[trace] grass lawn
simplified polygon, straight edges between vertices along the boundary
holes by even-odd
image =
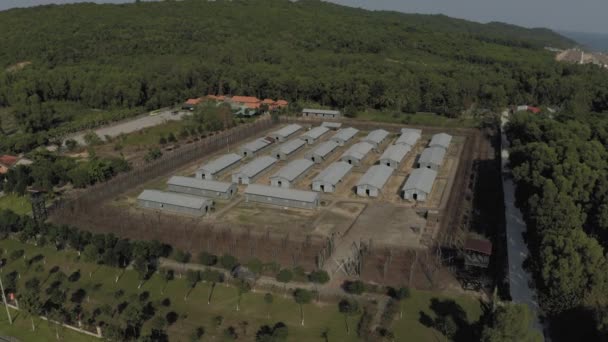
[[[7,194],[0,198],[0,209],[8,209],[20,215],[27,214],[31,211],[31,205],[29,199],[25,196],[19,196],[15,194]]]
[[[346,334],[344,318],[338,311],[336,304],[329,305],[312,303],[304,306],[305,327],[300,326],[300,313],[297,305],[291,297],[284,298],[281,294],[274,294],[274,302],[270,307],[263,301],[263,293],[247,293],[242,298],[239,311],[235,311],[238,297],[236,288],[219,284],[214,290],[211,305],[206,304],[211,284],[199,283],[190,293],[188,299],[184,300],[185,296],[189,291],[185,281],[177,278],[166,285],[159,275],[155,275],[139,289],[137,275],[134,271],[125,271],[116,283],[116,276],[122,273],[119,269],[81,262],[74,252],[57,252],[52,248],[31,246],[12,240],[0,241],[0,248],[5,249],[4,258],[16,249],[24,249],[26,259],[21,258],[9,262],[2,272],[3,276],[15,270],[22,274],[18,283],[21,287],[27,280],[35,276],[42,280],[44,289],[51,282],[48,270],[58,265],[64,273],[69,276],[78,270],[81,278],[73,282],[64,281],[69,288],[67,299],[75,290],[83,289],[90,298],[81,304],[86,311],[92,311],[104,304],[114,307],[123,302],[129,303],[135,301],[139,295],[145,292],[149,293],[149,300],[155,302],[156,314],[164,316],[170,312],[176,312],[179,317],[176,322],[167,328],[170,340],[185,341],[197,326],[204,326],[206,338],[213,337],[221,339],[225,327],[234,326],[245,341],[253,340],[255,333],[261,325],[267,324],[272,325],[280,321],[289,327],[289,341],[321,341],[320,336],[324,329],[329,329],[330,340],[341,341],[358,341],[356,333]],[[26,329],[18,329],[9,327],[6,321],[0,321],[0,330],[27,341],[31,335]],[[28,268],[25,261],[39,254],[45,255],[45,262],[40,261],[33,264]],[[356,327],[359,317],[355,316],[349,318],[349,327]],[[219,328],[214,322],[215,316],[222,316],[225,320]],[[147,334],[150,330],[150,320],[142,327],[142,334]],[[242,321],[247,321],[247,335],[243,334]],[[167,307],[159,304],[166,297],[171,304]],[[99,318],[111,322],[115,318],[103,316]],[[22,319],[24,327],[28,327],[24,312]],[[117,296],[117,290],[123,290],[124,294]],[[68,303],[70,308],[76,304]],[[39,340],[48,340],[41,336]]]
[[[31,317],[26,313],[11,309],[11,313],[13,320],[13,325],[9,324],[6,311],[3,306],[0,310],[0,335],[18,337],[21,341],[36,342],[43,342],[56,340],[57,333],[62,341],[85,342],[100,341],[100,339],[77,332],[70,329],[53,324],[38,318],[34,318],[34,322],[36,330],[32,332]]]
[[[454,119],[431,113],[403,113],[395,115],[393,113],[384,111],[377,111],[369,110],[367,111],[358,113],[356,118],[361,120],[376,121],[400,124],[405,124],[429,126],[450,127],[477,127],[478,123],[478,120],[473,118],[462,118]]]
[[[2,131],[8,134],[13,132],[18,129],[17,128],[16,120],[12,114],[12,109],[9,107],[3,107],[5,108],[0,108],[0,127]]]
[[[152,127],[146,128],[142,130],[125,135],[121,141],[124,146],[143,146],[145,147],[158,145],[161,136],[167,137],[172,132],[176,138],[179,138],[179,134],[182,127],[188,127],[187,120],[183,120],[181,121],[170,121],[166,123]]]
[[[445,337],[436,329],[431,326],[430,321],[435,319],[439,316],[452,316],[457,323],[461,317],[463,325],[457,333],[467,336],[471,324],[479,320],[482,313],[481,304],[476,300],[466,296],[450,297],[439,295],[425,291],[411,291],[411,297],[403,301],[402,305],[403,309],[403,318],[400,318],[398,313],[392,327],[396,341],[445,341]],[[463,340],[472,340],[467,338],[462,339]]]
[[[41,280],[43,290],[52,283],[55,275],[50,275],[49,270],[57,265],[68,277],[77,272],[81,276],[63,282],[67,287],[68,311],[77,305],[70,300],[72,293],[79,289],[85,290],[87,299],[82,300],[81,306],[88,312],[107,304],[114,308],[123,303],[129,304],[139,300],[140,295],[147,293],[155,309],[155,315],[164,317],[172,311],[178,315],[177,321],[165,328],[171,341],[187,341],[190,335],[197,327],[202,326],[205,330],[204,340],[223,340],[223,330],[233,325],[242,341],[253,341],[260,325],[272,325],[280,321],[289,327],[289,341],[324,341],[320,336],[326,328],[329,332],[329,341],[360,341],[356,334],[356,327],[360,316],[348,317],[351,334],[346,334],[344,316],[339,313],[336,304],[311,303],[303,306],[305,326],[301,326],[299,307],[289,295],[286,299],[280,288],[274,295],[274,301],[270,306],[265,303],[263,297],[264,293],[254,292],[244,294],[240,303],[240,310],[236,311],[238,296],[236,288],[220,284],[214,288],[211,304],[206,304],[212,285],[200,282],[193,290],[189,289],[185,281],[176,274],[176,279],[167,283],[157,274],[137,289],[139,281],[136,272],[129,270],[123,272],[118,269],[84,262],[72,251],[57,251],[49,247],[38,247],[11,240],[1,240],[0,247],[4,252],[0,257],[9,259],[0,276],[4,277],[12,271],[18,271],[21,275],[18,287],[34,276]],[[404,314],[402,319],[397,318],[392,327],[397,341],[429,341],[443,338],[437,330],[422,323],[420,318],[426,314],[432,319],[443,312],[460,315],[468,323],[476,321],[481,313],[480,304],[475,300],[464,296],[451,298],[420,291],[412,291],[412,297],[403,302]],[[0,333],[13,336],[25,341],[46,341],[54,339],[55,327],[45,322],[38,324],[38,331],[33,335],[28,314],[22,312],[18,313],[13,326],[9,326],[4,312],[0,309]],[[95,338],[75,333],[64,328],[59,330],[65,341],[89,341]],[[19,249],[25,250],[25,257],[13,261],[8,257],[11,252]],[[97,318],[107,322],[117,322],[120,314],[113,316],[103,314]],[[151,319],[143,325],[141,335],[147,335],[151,328]],[[26,261],[40,254],[44,257],[44,261],[37,261],[28,266]],[[219,327],[215,322],[215,316],[223,316],[223,323]],[[433,305],[433,298],[440,300]]]

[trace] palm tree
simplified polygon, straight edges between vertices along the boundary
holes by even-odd
[[[237,283],[238,297],[236,308],[236,311],[239,311],[240,302],[243,294],[248,292],[251,290],[251,286],[247,281],[241,280]]]
[[[267,316],[269,319],[270,317],[270,307],[272,304],[274,300],[274,299],[273,295],[270,293],[266,293],[264,296],[264,300],[268,307]]]

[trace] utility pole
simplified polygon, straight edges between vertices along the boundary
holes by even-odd
[[[2,299],[5,305],[9,322],[12,326],[12,318],[9,309],[5,294],[5,293],[2,281],[0,276],[0,289],[2,293]]]

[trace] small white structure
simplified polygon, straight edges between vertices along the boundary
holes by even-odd
[[[249,184],[253,182],[265,171],[274,165],[277,161],[277,159],[270,156],[262,156],[253,160],[239,169],[239,170],[232,174],[232,182],[238,184]]]
[[[253,184],[248,186],[244,193],[246,202],[256,202],[284,207],[291,207],[303,209],[316,209],[319,205],[319,194],[311,191],[306,191],[261,185],[257,184]]]
[[[409,145],[412,149],[420,139],[422,134],[422,131],[418,129],[406,128],[401,129],[401,133],[400,137],[396,140],[395,145],[403,144],[404,145]]]
[[[411,150],[411,146],[403,144],[399,144],[397,145],[390,145],[385,151],[380,158],[380,164],[388,166],[394,169],[400,168],[399,167],[406,156]]]
[[[244,145],[239,148],[239,154],[245,157],[249,157],[254,156],[258,153],[262,151],[269,146],[274,143],[274,139],[267,137],[259,138]]]
[[[312,190],[317,191],[331,193],[336,191],[337,186],[352,169],[353,167],[352,165],[342,161],[333,163],[313,179],[312,186]]]
[[[431,169],[423,168],[419,168],[412,171],[402,189],[402,196],[404,200],[422,201],[426,201],[431,193],[435,180],[437,176],[437,172]]]
[[[360,196],[374,197],[378,197],[382,189],[392,174],[394,169],[390,167],[383,165],[374,165],[362,176],[357,184],[357,188],[356,193]]]
[[[439,147],[429,147],[424,150],[420,156],[418,163],[419,168],[426,168],[438,171],[443,163],[446,152],[445,148]]]
[[[333,119],[337,119],[341,117],[341,112],[336,110],[314,109],[313,109],[306,108],[302,110],[302,116],[304,117],[325,118]]]
[[[374,149],[376,149],[389,137],[389,133],[385,130],[381,129],[377,129],[370,132],[369,133],[366,137],[362,139],[362,141],[367,142],[374,146]]]
[[[296,152],[306,145],[305,141],[299,138],[296,138],[285,143],[281,145],[276,149],[271,154],[278,159],[282,160],[286,160]]]
[[[243,156],[233,153],[229,153],[231,154],[226,154],[208,163],[201,166],[195,173],[195,177],[199,179],[212,180],[216,178],[218,173],[229,169],[237,164],[242,160]]]
[[[237,192],[237,186],[233,183],[213,181],[214,180],[204,180],[191,177],[173,176],[167,181],[167,187],[168,191],[203,197],[228,200]]]
[[[292,161],[282,168],[276,173],[270,177],[270,182],[271,186],[287,188],[290,188],[295,181],[296,181],[308,171],[314,164],[313,162],[307,159],[298,159],[293,161]]]
[[[311,129],[300,136],[300,139],[305,140],[308,144],[312,144],[323,135],[330,131],[330,129],[326,127],[322,126],[318,126]]]
[[[446,152],[449,147],[452,139],[452,136],[448,134],[444,133],[434,134],[429,144],[429,147],[440,147],[446,150]]]
[[[332,140],[324,142],[311,152],[307,153],[306,158],[309,159],[315,163],[321,163],[326,160],[329,155],[339,147],[338,143]]]
[[[158,191],[160,190],[145,190],[137,197],[138,207],[146,209],[153,209],[195,216],[201,216],[207,213],[213,205],[213,202],[209,199],[201,197],[177,193]]]
[[[340,160],[356,166],[359,165],[369,152],[373,149],[373,145],[369,143],[365,142],[360,142],[353,145],[341,156]]]
[[[270,136],[271,137],[277,141],[281,142],[285,141],[294,134],[301,129],[303,127],[297,124],[290,124],[276,131],[271,133]]]
[[[332,136],[331,140],[334,141],[340,145],[338,146],[343,146],[355,136],[359,131],[360,130],[350,127],[349,128],[345,128],[341,129],[335,134]]]

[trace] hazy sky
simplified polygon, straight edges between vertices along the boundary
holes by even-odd
[[[608,33],[608,21],[606,17],[608,13],[608,0],[330,0],[333,2],[362,8],[394,10],[411,13],[440,13],[455,17],[484,22],[493,21],[500,21],[530,27],[548,27],[553,29],[586,32]],[[76,2],[85,0],[0,0],[0,10],[16,7],[23,7],[42,4]],[[130,2],[134,0],[93,0],[97,2],[115,3]]]

